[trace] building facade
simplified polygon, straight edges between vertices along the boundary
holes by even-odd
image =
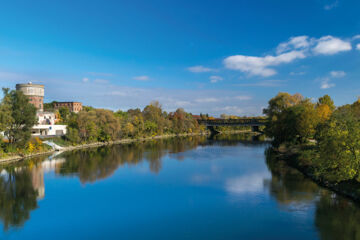
[[[54,109],[58,110],[59,108],[63,107],[68,108],[70,112],[74,112],[77,113],[81,111],[82,109],[82,103],[80,102],[55,102],[54,105]]]
[[[44,85],[38,84],[34,84],[30,82],[26,84],[16,84],[16,90],[21,91],[29,98],[29,102],[35,106],[38,111],[43,111],[44,91]]]
[[[52,125],[44,124],[46,125],[39,124],[32,127],[32,136],[46,137],[53,136],[61,136],[66,135],[67,131],[67,126],[65,125]]]
[[[52,125],[56,124],[58,120],[56,114],[52,112],[38,112],[37,114],[38,120],[38,124],[47,125]]]

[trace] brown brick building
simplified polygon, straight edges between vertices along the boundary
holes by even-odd
[[[74,112],[76,113],[81,111],[82,109],[82,103],[80,102],[54,102],[54,109],[58,110],[59,108],[63,107],[68,108],[70,112]]]
[[[44,91],[44,85],[36,84],[30,82],[26,84],[16,84],[16,90],[21,91],[29,98],[29,102],[34,105],[37,109],[39,111],[43,111]]]

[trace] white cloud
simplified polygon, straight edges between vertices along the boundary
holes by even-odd
[[[359,50],[360,50],[360,43],[356,45],[356,49]]]
[[[317,44],[313,49],[314,53],[317,54],[330,55],[345,51],[350,51],[352,48],[350,42],[342,40],[338,38],[331,36],[323,36],[325,37],[321,37],[317,42]]]
[[[249,100],[253,99],[251,98],[253,97],[249,96],[243,95],[245,96],[235,96],[234,99],[242,101]]]
[[[275,70],[268,67],[275,66],[286,63],[289,63],[297,59],[302,59],[306,57],[303,51],[297,51],[295,50],[275,56],[270,55],[263,57],[258,57],[252,56],[238,55],[227,57],[224,61],[225,67],[229,69],[236,70],[247,73],[251,75],[257,75],[267,77],[277,74]]]
[[[336,86],[335,85],[334,83],[330,83],[330,78],[325,77],[324,79],[323,77],[320,88],[323,89],[328,89]]]
[[[264,173],[260,172],[261,173],[254,173],[250,175],[247,175],[228,179],[225,183],[225,188],[228,193],[237,195],[247,193],[253,193],[260,192],[264,190],[264,179],[267,179],[269,176],[269,174],[265,172]]]
[[[304,49],[309,47],[310,45],[309,37],[307,36],[299,36],[295,37],[291,37],[289,41],[279,44],[276,51],[278,55],[284,52],[288,51],[292,49]]]
[[[89,79],[85,77],[81,80],[84,82],[88,82],[89,80]]]
[[[330,74],[331,77],[336,78],[341,78],[345,76],[347,74],[343,71],[331,71]]]
[[[351,50],[352,48],[350,40],[344,40],[329,35],[318,38],[320,39],[312,38],[304,35],[302,36],[291,37],[287,42],[280,43],[276,49],[276,55],[269,55],[262,57],[242,55],[238,55],[230,56],[224,59],[224,64],[226,68],[243,72],[251,75],[255,75],[265,77],[273,76],[277,73],[274,67],[283,64],[290,63],[298,59],[303,59],[310,56],[319,55],[332,55],[337,53]],[[356,47],[360,50],[360,44]],[[353,37],[357,39],[357,36]],[[295,73],[290,75],[296,75]]]
[[[200,66],[196,66],[190,67],[187,69],[191,72],[196,73],[209,72],[214,71],[213,69],[209,68],[199,65]]]
[[[360,39],[360,35],[354,35],[356,36],[352,37],[352,40]]]
[[[330,10],[337,7],[338,5],[338,0],[336,0],[336,1],[330,4],[325,5],[324,8],[326,10]]]
[[[141,76],[137,76],[133,77],[134,80],[143,81],[148,81],[149,80],[149,76],[143,75]]]
[[[210,78],[209,78],[211,83],[216,83],[223,80],[224,79],[220,76],[210,76]]]

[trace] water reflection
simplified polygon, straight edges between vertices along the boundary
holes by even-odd
[[[45,198],[45,192],[44,173],[53,171],[56,175],[63,176],[78,176],[79,180],[84,184],[106,178],[110,176],[120,167],[126,165],[136,165],[142,162],[147,162],[149,166],[150,171],[156,174],[160,172],[162,168],[162,160],[165,155],[174,153],[173,157],[179,161],[183,161],[186,155],[180,154],[200,146],[212,145],[216,144],[220,146],[232,146],[238,144],[241,140],[245,145],[251,141],[251,136],[245,135],[236,135],[229,137],[218,135],[214,140],[201,136],[166,139],[161,139],[143,142],[137,142],[129,144],[113,146],[78,150],[49,157],[44,156],[26,160],[22,162],[0,166],[0,218],[3,222],[4,230],[8,230],[11,227],[21,227],[25,221],[29,219],[31,211],[38,207],[37,201]]]
[[[126,165],[136,165],[144,161],[149,163],[149,169],[154,173],[158,173],[162,167],[162,158],[168,154],[187,151],[196,147],[202,142],[206,141],[206,137],[193,137],[189,138],[163,139],[144,142],[137,142],[129,144],[109,147],[104,147],[89,149],[78,150],[73,152],[67,152],[62,155],[66,160],[56,172],[61,175],[78,175],[80,180],[82,183],[91,182],[111,176],[118,167]],[[177,158],[179,160],[183,160],[183,158],[180,154]]]
[[[126,208],[113,215],[121,214],[128,209],[134,209],[134,215],[140,205],[145,213],[150,210],[134,197],[138,189],[155,193],[148,200],[161,205],[161,197],[166,198],[169,208],[163,212],[174,211],[180,204],[179,212],[194,211],[212,203],[219,209],[219,216],[225,211],[227,217],[218,219],[226,225],[236,222],[249,228],[252,224],[246,225],[249,219],[243,215],[252,216],[250,208],[266,210],[270,220],[274,212],[270,203],[276,201],[275,209],[281,213],[294,214],[308,214],[311,224],[317,231],[320,239],[360,239],[360,208],[354,203],[318,186],[296,170],[288,166],[269,150],[265,152],[265,159],[262,151],[268,144],[261,139],[254,141],[251,135],[217,135],[211,140],[203,136],[182,138],[164,139],[113,146],[79,150],[60,154],[56,156],[30,159],[20,163],[0,166],[0,218],[6,231],[13,227],[21,228],[35,209],[39,208],[40,201],[46,202],[46,177],[48,172],[59,181],[70,176],[75,176],[81,182],[81,186],[111,177],[119,168],[144,164],[155,178],[146,178],[139,182],[139,186],[143,186],[149,180],[153,182],[143,188],[133,185],[126,189],[126,184],[119,187],[119,194],[128,193],[119,197]],[[169,155],[175,164],[170,167],[163,160]],[[180,197],[189,195],[188,201],[195,206],[182,204],[187,203]],[[49,196],[54,194],[48,181]],[[215,223],[217,218],[205,215]],[[156,179],[161,177],[161,185],[157,185]],[[264,215],[255,221],[264,221]],[[245,204],[247,208],[237,212]],[[137,225],[140,218],[134,217]],[[159,196],[160,201],[156,201],[155,195]],[[134,201],[139,204],[135,206],[131,205]],[[204,216],[209,210],[204,208]],[[155,216],[160,216],[160,212],[155,212]],[[166,185],[174,186],[169,190]],[[130,175],[137,179],[139,175]],[[271,201],[264,196],[271,196]],[[51,205],[57,202],[52,199]],[[200,204],[196,206],[196,198]],[[157,174],[161,172],[169,174]],[[115,198],[117,193],[113,192]]]
[[[312,181],[296,170],[287,166],[285,162],[278,159],[271,149],[266,150],[266,163],[272,175],[271,180],[263,182],[269,189],[270,193],[277,201],[280,205],[291,211],[292,209],[302,208],[306,205],[314,204],[315,210],[314,222],[319,234],[320,239],[360,239],[360,214],[359,205],[351,201],[328,190],[321,188]]]
[[[7,230],[12,226],[16,226],[17,227],[22,226],[25,221],[29,219],[30,211],[37,208],[37,197],[42,197],[43,182],[38,182],[36,171],[35,174],[31,169],[25,168],[27,169],[12,169],[6,172],[2,171],[2,175],[0,178],[0,217],[3,223],[4,229]],[[34,187],[38,187],[40,191],[40,195],[38,192]]]
[[[279,160],[275,154],[271,152],[271,149],[268,149],[265,154],[266,154],[266,163],[271,173],[271,180],[264,181],[264,183],[268,188],[272,196],[277,200],[279,204],[287,205],[288,204],[304,203],[313,201],[319,194],[321,190],[315,183],[307,178],[301,173],[295,169],[290,167],[283,161]]]

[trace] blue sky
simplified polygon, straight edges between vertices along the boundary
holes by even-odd
[[[68,100],[81,101],[86,105],[114,109],[142,108],[152,100],[159,100],[167,111],[173,111],[180,106],[195,114],[202,112],[217,115],[223,113],[239,115],[259,115],[268,100],[280,91],[299,93],[311,98],[316,98],[325,94],[331,95],[338,106],[356,101],[360,91],[360,2],[348,0],[314,0],[288,1],[284,0],[222,1],[194,1],[138,0],[120,1],[12,1],[3,1],[0,8],[0,86],[13,88],[16,83],[29,81],[45,84],[46,101],[63,101]]]

